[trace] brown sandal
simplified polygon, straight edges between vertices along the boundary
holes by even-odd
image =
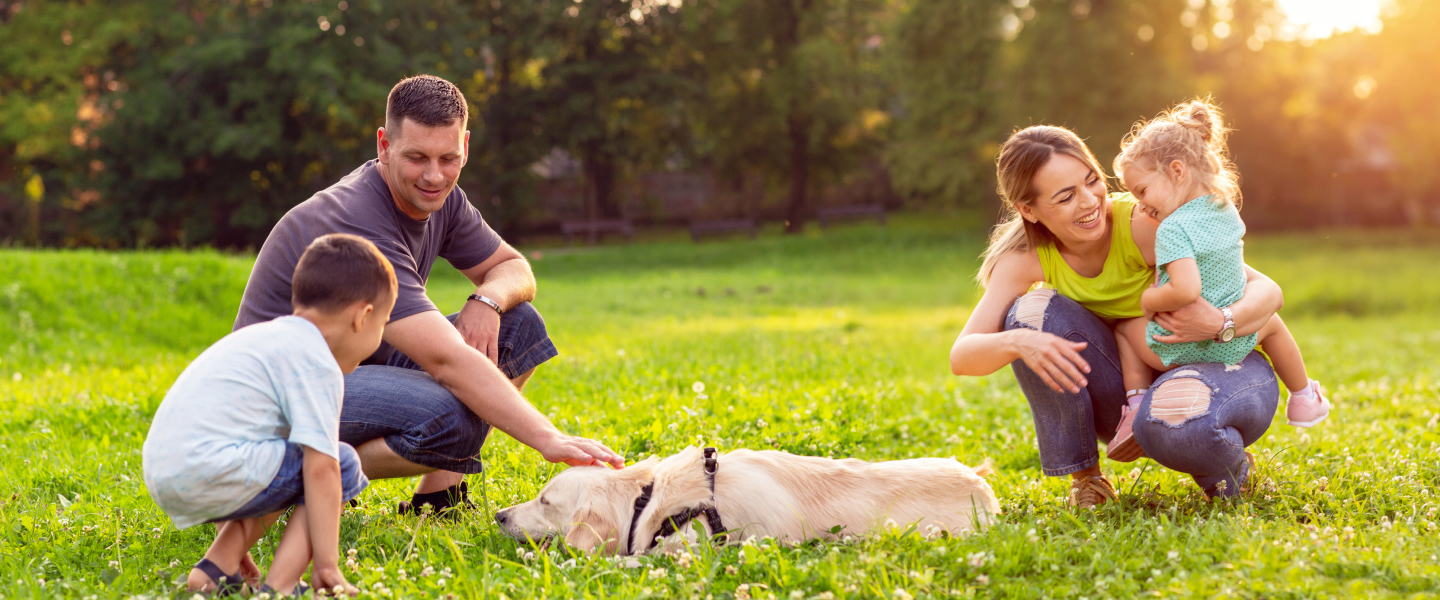
[[[1071,481],[1072,483],[1069,494],[1069,504],[1078,508],[1093,508],[1109,501],[1116,500],[1117,496],[1114,488],[1110,481],[1103,475],[1097,475]]]

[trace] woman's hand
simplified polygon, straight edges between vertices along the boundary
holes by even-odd
[[[1088,384],[1084,374],[1090,372],[1090,367],[1079,353],[1088,346],[1086,342],[1074,342],[1053,334],[1025,329],[1016,329],[1008,333],[1016,336],[1015,348],[1020,357],[1031,370],[1038,375],[1046,385],[1057,392],[1077,393]]]
[[[1155,336],[1154,339],[1163,343],[1177,343],[1194,342],[1214,339],[1224,326],[1224,314],[1201,296],[1193,303],[1175,311],[1157,313],[1153,321],[1173,333],[1168,336]]]

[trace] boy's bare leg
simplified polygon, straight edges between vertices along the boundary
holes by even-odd
[[[248,569],[241,569],[246,566],[253,568],[253,560],[249,560],[249,550],[282,513],[278,512],[261,517],[239,520],[225,521],[217,524],[217,535],[204,556],[226,573],[241,571],[243,576],[249,577]],[[192,591],[210,591],[216,589],[218,582],[213,581],[208,575],[197,569],[192,568],[187,578],[187,588]]]
[[[264,582],[278,593],[287,595],[291,594],[311,562],[313,551],[310,540],[308,512],[305,505],[298,505],[291,514],[276,550],[269,572]]]
[[[1300,392],[1309,385],[1309,377],[1298,345],[1278,315],[1273,315],[1258,333],[1257,343],[1270,358],[1276,373],[1291,393]]]

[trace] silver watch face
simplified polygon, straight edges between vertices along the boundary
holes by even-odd
[[[1221,331],[1219,338],[1222,343],[1231,341],[1234,337],[1236,332],[1234,327],[1227,327]]]

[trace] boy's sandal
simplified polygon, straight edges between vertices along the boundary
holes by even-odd
[[[238,570],[235,574],[225,574],[217,565],[207,558],[203,558],[192,567],[198,569],[209,577],[216,583],[216,587],[213,591],[214,595],[223,597],[238,593],[243,590],[244,582],[242,575]]]
[[[309,586],[303,583],[297,583],[289,597],[298,598],[302,597],[309,590]],[[267,584],[263,584],[256,590],[257,594],[261,593],[270,594],[272,598],[280,598],[285,596],[280,594],[273,588]]]

